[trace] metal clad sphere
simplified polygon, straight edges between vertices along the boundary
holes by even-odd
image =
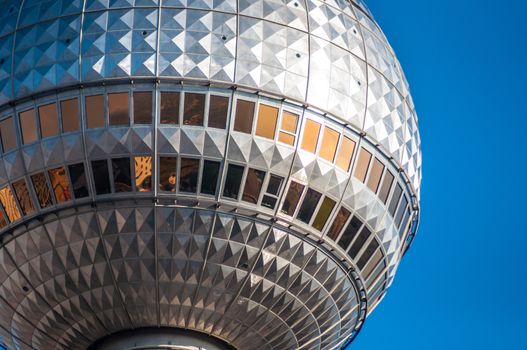
[[[0,337],[8,348],[86,348],[105,335],[133,328],[176,327],[210,334],[239,349],[330,349],[343,347],[357,332],[391,285],[399,262],[415,236],[418,227],[421,156],[418,123],[408,84],[392,48],[362,1],[330,0],[7,0],[0,15],[0,275]]]

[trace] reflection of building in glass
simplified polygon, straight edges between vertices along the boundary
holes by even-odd
[[[197,346],[208,349],[332,349],[344,347],[359,331],[369,313],[379,304],[392,282],[400,260],[414,238],[418,226],[421,171],[420,142],[416,114],[405,78],[389,44],[361,1],[198,1],[72,2],[8,1],[0,18],[0,345],[8,348],[123,349],[140,346],[156,349],[166,345]]]

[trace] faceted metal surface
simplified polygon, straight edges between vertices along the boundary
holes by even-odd
[[[14,149],[4,149],[0,161],[0,241],[0,343],[11,349],[82,349],[108,334],[132,328],[169,326],[209,333],[240,349],[337,349],[355,335],[392,283],[399,262],[414,237],[418,225],[421,158],[417,118],[404,74],[389,44],[362,1],[196,0],[9,0],[0,16],[0,123],[13,116],[16,136]],[[204,120],[208,121],[211,96],[228,97],[227,125],[223,129],[204,125],[161,124],[161,93],[169,91],[181,93],[181,112],[185,95],[205,95]],[[193,158],[201,163],[196,183],[202,184],[204,161],[221,163],[215,195],[160,190],[160,157]],[[20,112],[74,98],[79,102],[79,130],[41,138],[25,144]],[[237,100],[255,102],[255,122],[262,105],[299,115],[294,143],[289,144],[257,135],[256,127],[247,133],[234,130]],[[272,174],[284,178],[274,210],[264,206],[261,194],[256,204],[223,195],[230,164],[244,168],[240,192],[251,168],[265,173],[265,185]],[[152,158],[152,191],[142,192],[132,173],[131,192],[118,192],[112,179],[108,194],[95,194],[100,175],[91,168],[92,160],[108,162],[125,158],[135,167],[148,165]],[[150,91],[153,97],[153,123],[118,126],[108,125],[110,93],[128,93],[132,105],[135,91]],[[335,202],[321,228],[315,228],[314,218],[301,220],[298,206],[292,215],[280,210],[294,181]],[[52,181],[49,171],[66,172],[66,182],[72,178],[69,166],[83,164],[89,193],[83,199],[72,194],[62,203],[54,192],[47,207],[39,201]],[[322,157],[322,134],[328,128],[356,144],[347,170]],[[356,173],[362,150],[372,155],[366,173],[371,177],[373,160],[395,177],[386,200]],[[372,232],[363,242],[356,236],[352,242],[357,251],[339,245],[345,233],[332,237],[331,228],[344,208],[352,218],[359,218],[364,231]],[[87,96],[104,95],[105,126],[87,128]],[[308,119],[321,126],[316,152],[310,152],[301,145]],[[361,261],[372,244],[378,243],[379,260]],[[33,176],[47,174],[38,186]],[[312,211],[322,212],[322,199]],[[308,198],[305,190],[297,200],[303,202]],[[143,163],[134,164],[134,157],[143,157]],[[394,195],[399,186],[402,196]]]

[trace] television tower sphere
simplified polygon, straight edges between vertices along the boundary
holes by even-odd
[[[351,342],[392,283],[399,262],[415,236],[418,224],[421,163],[418,123],[408,86],[396,57],[365,5],[357,0],[3,0],[0,23],[0,346],[9,349],[341,349]]]

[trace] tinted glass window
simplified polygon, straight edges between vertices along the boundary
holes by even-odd
[[[135,186],[137,191],[142,192],[148,192],[152,190],[152,157],[148,156],[138,156],[134,157],[135,181]]]
[[[20,126],[22,133],[22,140],[23,144],[28,144],[33,142],[38,139],[35,115],[35,111],[33,109],[19,113],[20,122]]]
[[[226,129],[226,122],[228,113],[229,101],[229,97],[211,95],[210,98],[209,108],[208,125],[210,127],[222,129]]]
[[[109,125],[129,125],[129,94],[125,92],[126,93],[114,93],[108,94],[108,101],[109,121]]]
[[[152,103],[152,92],[148,91],[149,92],[134,92],[133,95],[134,124],[152,124],[152,116],[153,112]]]
[[[85,100],[86,100],[86,108],[87,128],[97,128],[104,127],[105,123],[104,120],[104,95],[95,95],[93,96],[87,96]]]
[[[177,157],[160,157],[159,165],[160,187],[160,191],[172,192],[176,192],[177,170]]]
[[[309,188],[304,199],[299,211],[297,218],[305,223],[309,223],[316,207],[321,197],[320,193],[314,190]]]
[[[355,167],[354,176],[362,182],[364,183],[365,181],[369,165],[372,157],[371,153],[362,148],[361,148],[359,156],[357,163],[357,166]]]
[[[401,226],[403,215],[407,208],[408,204],[408,200],[405,195],[403,198],[401,202],[397,211],[397,213],[394,219],[394,220],[397,225],[399,229]]]
[[[108,165],[106,160],[97,160],[91,162],[92,167],[92,171],[96,193],[98,195],[107,194],[111,192],[109,177]]]
[[[358,268],[362,270],[379,246],[379,244],[376,239],[373,239],[363,253],[357,264]]]
[[[51,185],[53,191],[55,195],[56,202],[59,203],[65,202],[71,200],[71,195],[69,187],[69,181],[67,177],[65,167],[60,167],[58,168],[52,169],[48,171]]]
[[[379,248],[375,253],[371,259],[367,264],[365,268],[361,271],[365,279],[368,279],[371,274],[373,270],[381,261],[383,256],[382,257],[382,252]]]
[[[237,100],[236,111],[236,115],[235,119],[234,130],[237,131],[246,133],[250,134],[252,131],[253,118],[254,116],[255,103],[253,102],[242,100]]]
[[[378,189],[381,177],[384,170],[384,165],[376,158],[375,157],[373,164],[372,169],[370,173],[367,185],[372,191],[376,193]]]
[[[32,183],[39,202],[40,208],[44,209],[45,208],[53,205],[53,202],[50,189],[44,173],[37,173],[39,174],[32,175],[31,178]]]
[[[276,128],[278,116],[278,108],[277,108],[260,103],[256,128],[256,135],[270,139],[274,139]]]
[[[16,134],[13,119],[12,117],[9,117],[4,120],[0,122],[0,133],[2,144],[2,148],[5,153],[12,149],[16,148],[17,144],[16,143]]]
[[[7,221],[2,211],[0,211],[0,228],[2,228],[6,226],[7,226]],[[6,349],[8,348],[3,348]]]
[[[64,133],[76,131],[80,129],[79,120],[78,98],[73,98],[73,99],[65,100],[60,102],[61,113],[62,123],[62,129]]]
[[[10,222],[16,221],[21,218],[21,215],[10,187],[6,186],[0,190],[0,202],[1,202],[5,212],[8,217]]]
[[[38,107],[40,122],[41,134],[42,138],[53,136],[57,135],[59,131],[57,110],[55,102],[51,104],[46,105]]]
[[[183,192],[190,192],[195,193],[197,190],[197,186],[199,170],[200,161],[197,159],[181,158],[179,190]]]
[[[202,126],[203,124],[204,115],[205,95],[203,94],[189,93],[185,93],[184,111],[183,120],[183,125],[193,125]]]
[[[335,201],[328,197],[325,197],[312,225],[315,229],[321,231],[325,225],[336,203]]]
[[[365,243],[371,234],[371,231],[365,226],[364,226],[357,238],[353,243],[349,251],[349,255],[354,259],[355,259],[358,253]]]
[[[279,141],[293,146],[296,138],[296,131],[298,119],[298,115],[294,114],[290,112],[284,111],[282,117],[281,128],[278,139]]]
[[[275,175],[271,175],[268,182],[266,193],[263,197],[262,201],[262,205],[269,208],[274,209],[275,206],[278,199],[277,197],[284,179],[281,177]]]
[[[385,204],[386,204],[394,178],[394,176],[388,170],[385,174],[383,181],[378,194],[380,200]]]
[[[320,149],[319,156],[331,162],[333,162],[335,155],[337,147],[339,141],[340,133],[330,128],[326,127],[325,126],[322,140],[322,144]]]
[[[160,124],[179,124],[179,112],[180,96],[179,92],[161,92],[160,103]]]
[[[239,194],[240,186],[244,170],[244,167],[236,165],[229,164],[223,192],[223,196],[235,199],[237,199]]]
[[[304,131],[301,148],[309,152],[314,153],[316,149],[318,141],[319,134],[321,126],[320,124],[309,119],[307,119],[305,124]]]
[[[392,196],[388,210],[392,216],[392,218],[395,214],[396,209],[400,199],[402,193],[402,189],[400,185],[398,183],[397,185]]]
[[[352,159],[355,146],[355,142],[350,139],[346,137],[344,137],[340,147],[338,155],[336,161],[336,165],[342,169],[346,171],[348,171],[351,163],[351,159]]]
[[[290,216],[293,216],[305,186],[301,184],[291,181],[288,191],[281,210],[284,214],[285,213]]]
[[[328,233],[328,237],[335,241],[337,238],[348,219],[351,213],[346,208],[342,207],[341,207]]]
[[[69,173],[74,195],[77,199],[89,196],[89,192],[85,172],[84,163],[78,163],[74,164],[68,166]]]
[[[23,215],[29,215],[35,211],[29,192],[24,179],[18,181],[13,183],[13,187],[22,211]]]
[[[264,171],[257,170],[249,168],[248,171],[244,188],[244,191],[242,196],[242,200],[255,204],[258,202],[259,197],[265,175]]]
[[[361,220],[354,216],[346,228],[340,239],[338,243],[343,249],[346,249],[355,236],[358,232],[362,225],[362,224]]]
[[[115,192],[128,192],[132,190],[130,160],[127,156],[126,158],[119,158],[111,160],[113,173],[114,185]]]
[[[202,180],[201,187],[201,193],[205,194],[214,195],[216,194],[217,182],[218,182],[220,166],[220,162],[205,160],[204,163]]]

